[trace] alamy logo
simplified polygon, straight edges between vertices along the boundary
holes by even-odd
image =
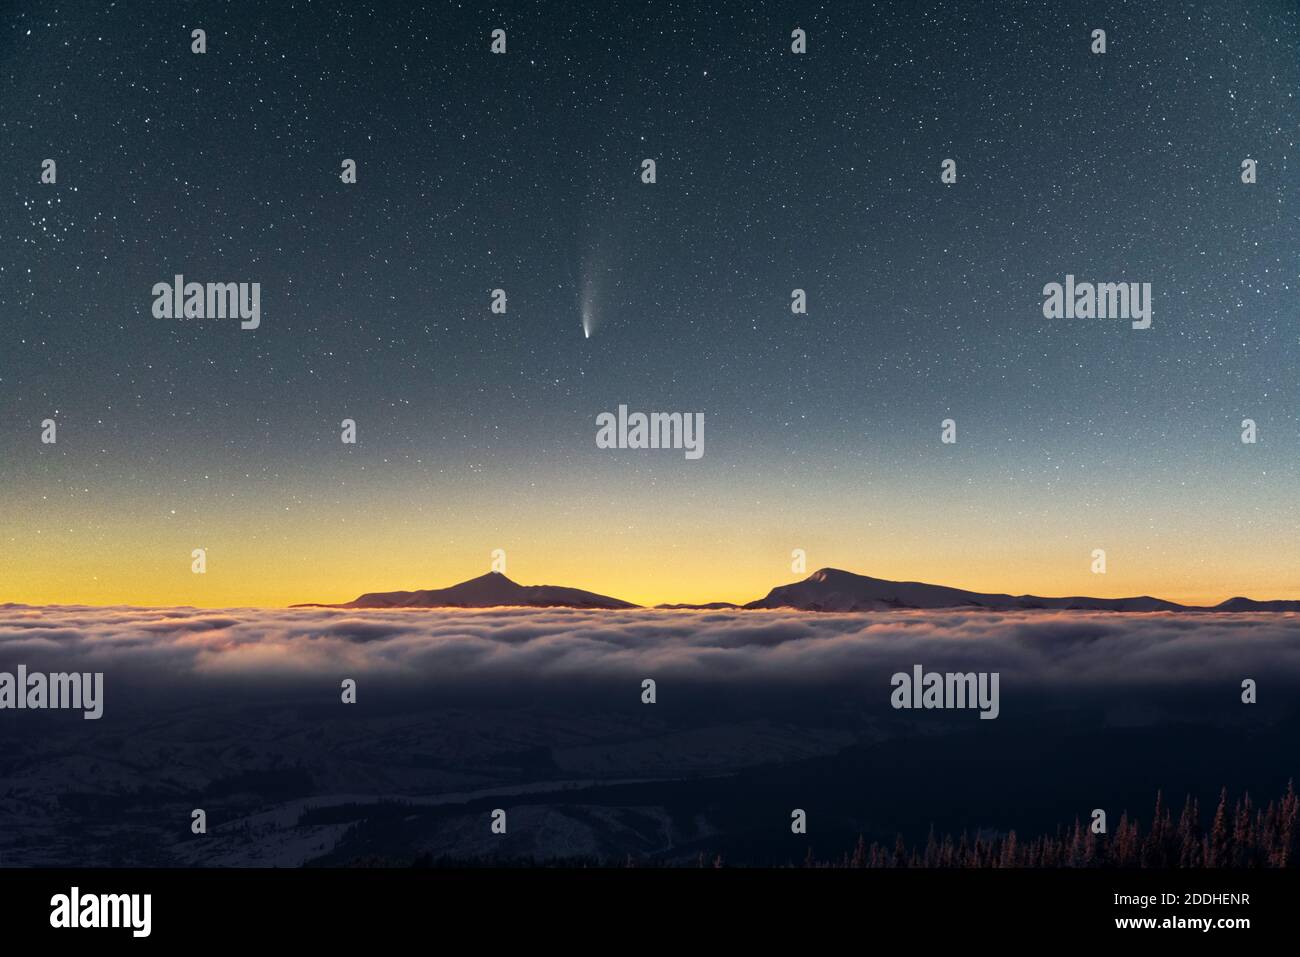
[[[0,672],[0,709],[83,709],[83,719],[91,720],[99,719],[103,712],[103,673],[28,673],[26,665],[17,665],[17,673]]]
[[[685,459],[694,460],[701,458],[704,453],[704,414],[700,412],[692,413],[634,412],[629,414],[626,405],[619,405],[617,414],[604,412],[597,415],[596,446],[603,449],[685,449]]]
[[[999,694],[999,672],[944,673],[924,672],[923,665],[917,664],[910,675],[905,672],[895,673],[891,679],[891,704],[894,709],[963,709],[980,708],[980,719],[996,719],[1000,713]]]
[[[1043,317],[1048,318],[1114,318],[1130,320],[1133,329],[1147,329],[1151,326],[1152,308],[1151,283],[1076,283],[1073,274],[1067,274],[1064,285],[1053,282],[1044,286]]]
[[[235,282],[217,283],[185,282],[183,275],[177,274],[173,283],[159,282],[153,286],[153,317],[158,318],[240,318],[242,329],[251,330],[260,327],[260,283]]]
[[[51,906],[50,925],[54,928],[131,928],[133,936],[139,938],[148,937],[151,932],[151,894],[81,894],[77,886],[73,886],[68,894],[55,894],[50,901]]]

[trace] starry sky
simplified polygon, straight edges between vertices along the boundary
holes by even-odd
[[[823,4],[621,3],[616,11],[556,3],[402,5],[395,3],[8,4],[0,31],[0,601],[270,606],[349,599],[364,591],[444,586],[488,571],[491,550],[505,549],[512,579],[580,587],[637,602],[749,600],[792,578],[791,550],[805,549],[808,565],[991,591],[1162,597],[1189,602],[1300,597],[1300,229],[1295,150],[1300,128],[1300,15],[1294,3],[854,2]],[[623,404],[634,410],[705,413],[705,455],[595,448],[596,415]],[[151,288],[179,273],[199,282],[260,282],[261,328],[244,332],[236,320],[154,319]],[[1043,318],[1043,285],[1079,280],[1151,282],[1155,315],[1148,331],[1122,321]],[[791,289],[807,290],[808,315],[790,313]],[[357,445],[339,442],[341,419],[357,421]],[[191,574],[191,549],[207,549],[207,574]],[[808,53],[789,52],[794,27],[808,31]],[[507,54],[488,52],[494,28],[507,30]],[[40,183],[42,159],[57,160],[57,184]],[[1258,422],[1259,442],[1241,443],[1241,419]],[[356,185],[339,181],[343,158],[358,162]],[[490,313],[492,289],[507,291],[507,314]],[[1090,572],[1094,548],[1107,550],[1107,575]],[[43,419],[58,422],[57,444],[40,443]],[[1258,183],[1240,182],[1245,157],[1258,161]],[[943,159],[957,160],[957,183],[939,181]],[[943,419],[957,421],[957,443],[939,442]],[[1107,53],[1089,51],[1094,28],[1107,30]],[[191,53],[192,29],[206,29],[207,53]],[[657,183],[640,181],[642,159],[657,161]]]

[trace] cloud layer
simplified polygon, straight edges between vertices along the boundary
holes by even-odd
[[[366,674],[430,682],[545,681],[560,677],[652,676],[715,683],[787,683],[804,685],[879,678],[917,663],[941,671],[991,670],[1046,686],[1156,684],[1178,686],[1252,675],[1300,682],[1300,616],[1292,614],[1147,614],[947,611],[835,614],[784,612],[529,609],[358,611],[323,609],[162,609],[0,605],[0,668],[101,670],[174,682],[187,676],[211,679]]]

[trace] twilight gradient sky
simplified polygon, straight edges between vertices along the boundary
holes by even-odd
[[[348,600],[362,591],[443,586],[487,571],[491,549],[505,548],[516,581],[573,585],[639,602],[753,599],[790,578],[790,550],[805,548],[809,564],[982,590],[1219,601],[1229,595],[1300,599],[1300,226],[1295,151],[1300,125],[1300,16],[1294,3],[853,3],[625,3],[620,14],[559,3],[457,4],[429,12],[390,3],[12,4],[0,22],[0,601],[228,605]],[[261,329],[241,332],[238,321],[153,319],[151,286],[178,273],[192,280],[261,282]],[[705,456],[595,448],[595,416],[618,407],[705,413]],[[1065,278],[1153,283],[1154,324],[1042,318],[1042,286]],[[790,315],[793,287],[808,290],[809,315]],[[338,441],[343,417],[358,421],[359,445]],[[493,28],[507,29],[509,53],[488,54]],[[508,291],[508,315],[488,312],[493,287]],[[1090,574],[1091,549],[1107,549],[1109,574]],[[808,30],[809,53],[789,53],[792,28]],[[358,184],[339,183],[342,158],[358,161]],[[58,184],[39,184],[43,158],[57,159]],[[1089,32],[1107,29],[1109,52],[1090,54]],[[943,158],[958,160],[958,184],[939,183]],[[1259,161],[1259,183],[1239,182],[1244,157]],[[58,445],[39,443],[44,418],[58,420]],[[208,549],[208,574],[190,573],[194,547]],[[1239,442],[1245,417],[1259,422],[1259,444]],[[642,158],[657,159],[658,183],[639,182]],[[208,53],[190,53],[192,28],[207,30]],[[946,417],[958,422],[956,446],[938,441]]]

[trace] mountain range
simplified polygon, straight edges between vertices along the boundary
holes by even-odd
[[[1132,612],[1175,611],[1253,611],[1300,612],[1300,600],[1257,601],[1237,596],[1214,606],[1188,606],[1148,596],[1110,599],[1081,596],[1056,598],[976,592],[932,584],[883,580],[825,567],[801,581],[773,588],[764,598],[741,605],[726,602],[658,605],[662,609],[791,609],[821,612],[853,612],[907,609],[984,609],[998,611],[1039,609]],[[548,585],[522,586],[499,572],[492,572],[447,588],[368,593],[341,605],[296,605],[291,607],[324,607],[370,609],[451,607],[476,608],[503,606],[632,609],[639,605],[575,588]]]

